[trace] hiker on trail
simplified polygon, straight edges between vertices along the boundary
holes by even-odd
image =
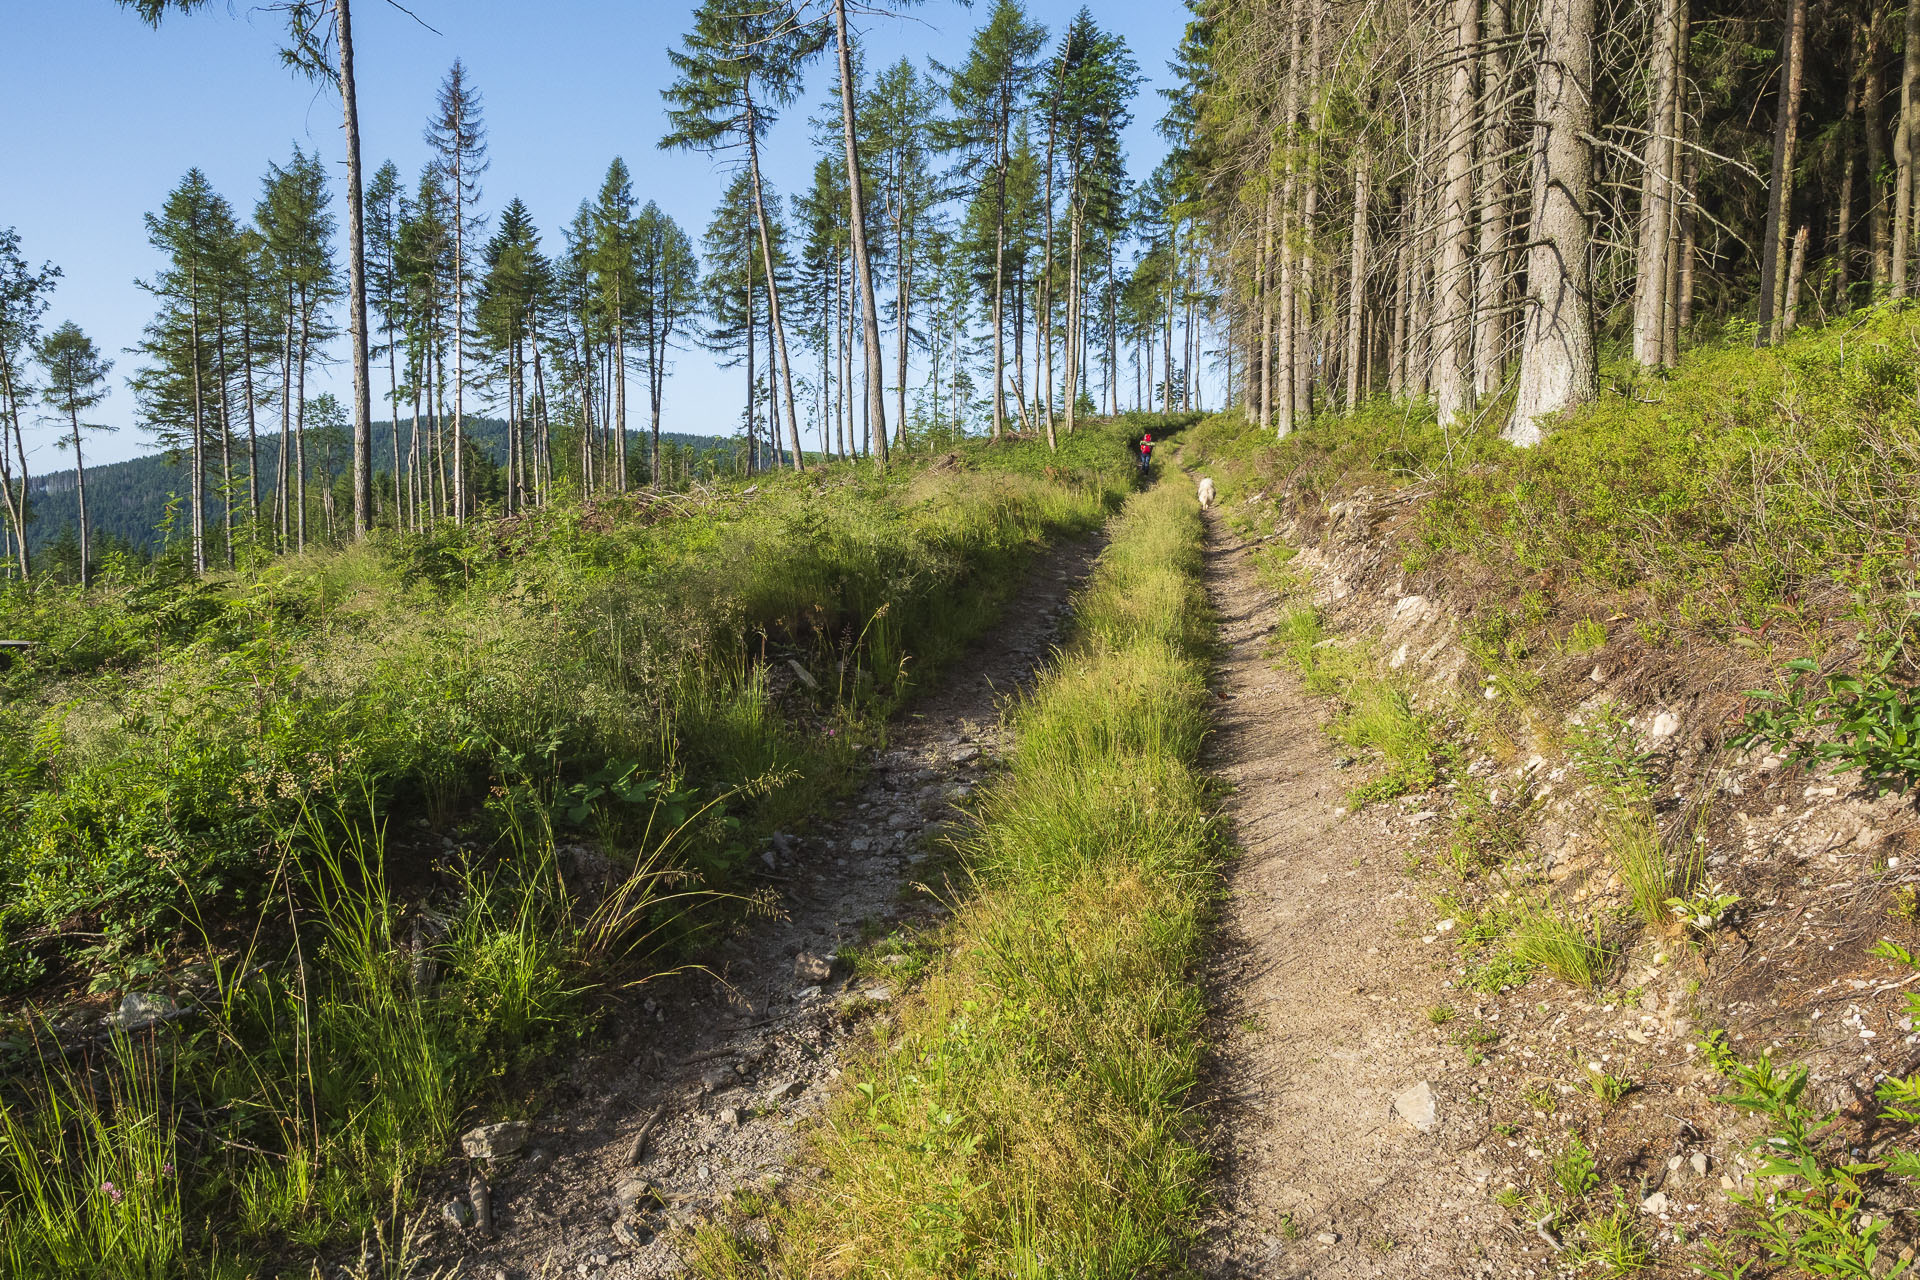
[[[1150,433],[1144,433],[1139,445],[1139,469],[1143,474],[1149,470],[1154,442]]]

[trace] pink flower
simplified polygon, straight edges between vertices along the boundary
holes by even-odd
[[[163,1164],[161,1172],[163,1176],[171,1176],[174,1172],[174,1167],[171,1161]]]
[[[103,1181],[99,1189],[111,1199],[116,1205],[122,1202],[124,1193],[110,1181]]]

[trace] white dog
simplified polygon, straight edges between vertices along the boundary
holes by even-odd
[[[1215,495],[1215,488],[1213,479],[1209,477],[1203,477],[1198,480],[1198,503],[1203,508],[1208,507],[1213,503]]]

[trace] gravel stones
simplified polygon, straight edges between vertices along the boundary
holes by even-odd
[[[803,951],[795,957],[794,976],[807,984],[825,983],[832,975],[834,959],[831,953],[824,955],[808,951]]]

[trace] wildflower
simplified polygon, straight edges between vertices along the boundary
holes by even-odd
[[[102,1181],[100,1188],[101,1192],[107,1195],[114,1204],[120,1204],[123,1199],[123,1192],[110,1181]]]
[[[165,1162],[160,1169],[163,1176],[171,1176],[174,1172],[174,1165],[170,1162]]]

